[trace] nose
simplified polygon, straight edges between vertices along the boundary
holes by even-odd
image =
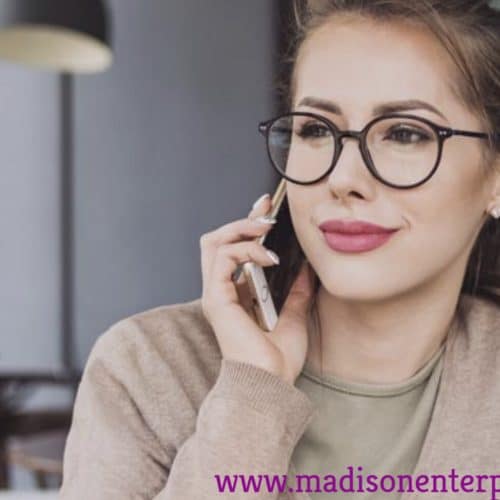
[[[371,175],[367,168],[362,155],[361,144],[359,139],[360,135],[354,131],[344,131],[339,139],[340,149],[338,154],[337,161],[328,177],[328,186],[336,198],[343,200],[351,195],[363,198],[369,197],[370,192],[372,188]],[[352,139],[349,141],[343,142],[346,139]]]

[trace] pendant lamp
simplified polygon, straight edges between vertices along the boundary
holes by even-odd
[[[71,73],[91,73],[105,70],[112,63],[109,20],[106,6],[102,0],[0,0],[0,59],[6,60],[50,70]]]

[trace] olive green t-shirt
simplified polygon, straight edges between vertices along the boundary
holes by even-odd
[[[311,480],[309,493],[312,498],[359,499],[398,499],[401,495],[394,486],[391,478],[380,480],[383,475],[411,474],[415,468],[429,424],[439,385],[445,344],[443,343],[429,360],[411,377],[401,382],[378,384],[351,382],[330,374],[319,375],[307,361],[295,385],[308,395],[318,409],[316,416],[306,429],[293,452],[292,459],[296,474],[319,474],[322,486],[327,480],[326,475],[335,475],[337,492],[326,492],[323,485],[315,494],[316,483]],[[374,492],[366,479],[369,474],[377,475],[378,491]],[[360,475],[364,491],[357,492]],[[380,484],[385,484],[389,491],[381,491]],[[351,476],[342,480],[342,490],[340,482],[341,476]],[[308,487],[305,481],[303,488]]]

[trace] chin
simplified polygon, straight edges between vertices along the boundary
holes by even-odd
[[[321,283],[322,288],[331,296],[347,301],[374,302],[385,300],[400,294],[405,293],[410,287],[408,283],[394,282],[401,278],[401,274],[397,272],[397,268],[393,268],[392,272],[397,273],[390,276],[386,273],[382,272],[380,268],[363,271],[359,265],[355,266],[356,268],[346,265],[341,269],[325,268],[321,266],[318,268],[317,273]]]

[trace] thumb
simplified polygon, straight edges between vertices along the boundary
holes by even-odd
[[[305,258],[302,263],[299,271],[292,285],[289,293],[282,307],[280,314],[280,322],[285,324],[283,326],[297,326],[297,323],[306,323],[308,309],[313,290],[313,274],[311,266]]]

